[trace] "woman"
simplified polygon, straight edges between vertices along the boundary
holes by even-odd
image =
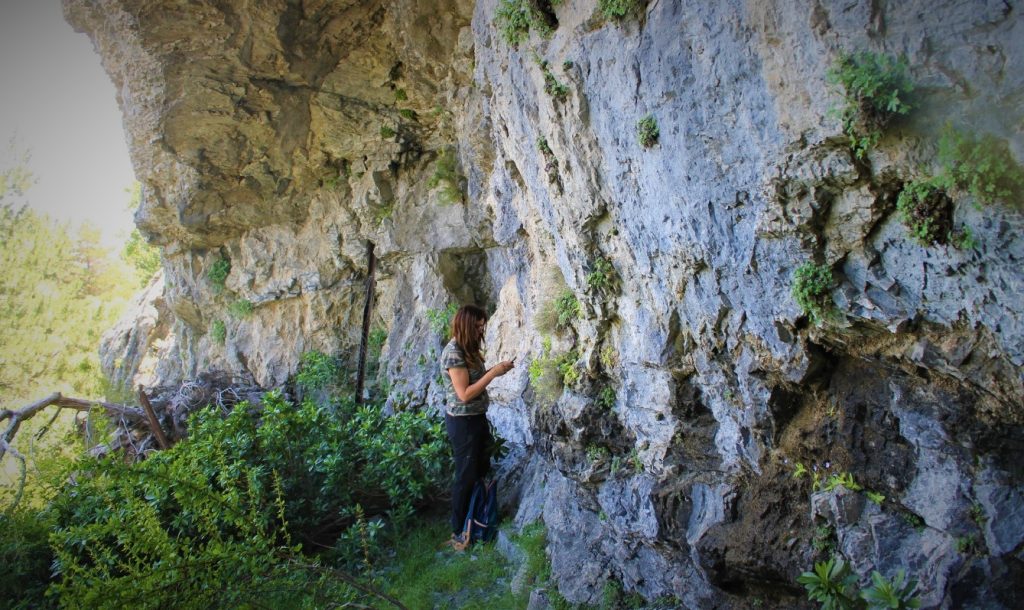
[[[488,474],[490,466],[488,449],[492,441],[486,416],[489,400],[486,388],[496,378],[505,374],[514,367],[514,361],[503,361],[486,371],[481,350],[487,319],[485,311],[473,305],[465,305],[458,310],[452,322],[452,339],[443,350],[440,359],[442,371],[448,380],[446,387],[446,427],[454,455],[455,473],[452,491],[452,546],[463,549],[468,542],[462,539],[462,530],[475,482]]]

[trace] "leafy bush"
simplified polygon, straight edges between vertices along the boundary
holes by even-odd
[[[225,287],[225,282],[231,270],[231,260],[225,257],[221,257],[212,264],[207,272],[207,277],[212,284],[214,288],[215,293],[219,293],[223,291]]]
[[[642,0],[599,0],[599,8],[601,12],[606,18],[615,19],[621,19],[631,14],[635,14],[639,13],[643,5]]]
[[[210,330],[211,337],[216,344],[220,345],[224,345],[226,338],[226,326],[224,322],[218,319],[212,322]]]
[[[0,579],[0,601],[12,605],[6,606],[15,609],[56,607],[55,603],[44,596],[49,580],[53,553],[48,544],[48,537],[51,526],[50,517],[46,512],[30,510],[14,510],[0,515],[0,565],[4,565],[4,578]]]
[[[398,110],[399,115],[403,118],[409,120],[416,120],[417,116],[414,110],[406,108]]]
[[[495,12],[495,24],[499,30],[503,39],[510,46],[516,47],[528,37],[531,29],[546,37],[552,35],[553,29],[551,19],[542,12],[546,9],[549,13],[551,8],[560,5],[562,0],[551,0],[547,2],[542,1],[534,4],[526,0],[501,0]]]
[[[908,228],[915,239],[924,246],[947,243],[952,233],[952,202],[938,183],[934,179],[908,182],[898,196],[897,209],[902,221]]]
[[[908,75],[905,60],[865,51],[856,53],[840,55],[827,72],[828,83],[841,85],[845,89],[844,103],[838,110],[845,133],[849,136],[851,147],[859,159],[880,140],[882,130],[898,115],[906,115],[912,108],[907,100],[913,89],[913,84]]]
[[[295,378],[296,383],[299,387],[308,392],[324,389],[333,384],[338,380],[341,369],[337,360],[321,352],[313,350],[305,353],[301,356],[299,368]]]
[[[641,146],[645,148],[649,148],[657,144],[660,134],[656,120],[653,115],[647,115],[638,121],[637,125],[638,141]]]
[[[427,185],[430,190],[442,185],[441,196],[442,203],[450,204],[462,201],[461,178],[457,170],[457,164],[454,149],[450,147],[440,150],[433,175],[428,179]]]
[[[576,365],[578,355],[575,349],[556,356],[552,355],[552,344],[550,338],[545,338],[541,355],[531,361],[528,369],[531,385],[539,402],[546,405],[553,404],[561,394],[564,387],[573,385],[580,380],[580,372]]]
[[[970,192],[978,204],[990,204],[1000,199],[1020,206],[1024,197],[1024,170],[1016,163],[1005,141],[990,134],[985,134],[979,137],[954,130],[951,125],[947,125],[939,144],[939,158],[944,167],[942,176],[948,186],[955,185]]]
[[[547,61],[543,61],[540,63],[543,74],[545,83],[544,90],[549,96],[559,101],[564,101],[568,95],[569,87],[557,80],[551,70]]]
[[[249,317],[254,310],[254,306],[252,302],[246,299],[237,299],[229,305],[228,310],[231,315],[236,318],[243,319]]]
[[[381,125],[379,132],[381,137],[386,140],[389,140],[395,137],[397,133],[393,128],[387,125]]]
[[[614,408],[616,400],[616,395],[615,390],[612,386],[608,385],[603,387],[596,400],[596,405],[601,409],[609,411]]]
[[[451,464],[442,427],[421,414],[406,412],[384,418],[376,406],[356,406],[349,398],[332,410],[308,401],[293,407],[277,393],[266,394],[262,411],[241,402],[225,419],[215,407],[199,411],[189,419],[189,439],[138,464],[125,464],[117,458],[90,460],[53,504],[58,524],[51,539],[57,558],[55,592],[66,607],[235,607],[258,601],[271,607],[313,606],[310,595],[352,596],[331,579],[317,579],[323,572],[300,554],[300,548],[321,548],[341,540],[336,556],[355,566],[371,551],[352,541],[365,539],[366,524],[386,519],[392,524],[404,522],[418,504],[445,485]]]
[[[834,282],[831,270],[827,265],[819,265],[809,262],[795,269],[793,276],[792,295],[803,310],[809,317],[813,323],[819,324],[833,315],[834,305],[830,293],[834,286]]]

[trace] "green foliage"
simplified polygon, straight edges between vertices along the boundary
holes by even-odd
[[[813,571],[803,573],[797,580],[807,591],[808,598],[822,603],[823,610],[853,610],[859,607],[859,602],[856,592],[857,576],[850,571],[849,564],[831,557],[828,561],[815,564]]]
[[[553,30],[546,17],[541,11],[541,3],[532,3],[527,0],[501,0],[495,12],[495,25],[500,32],[503,40],[512,47],[516,47],[528,38],[531,29],[544,37],[550,36]],[[560,4],[561,0],[546,2],[549,8]]]
[[[808,262],[794,270],[792,294],[797,303],[809,317],[813,323],[819,324],[834,315],[834,305],[830,293],[834,286],[834,282],[831,270],[827,265],[818,265]]]
[[[885,502],[885,496],[878,492],[867,490],[865,493],[866,497],[872,502],[880,506]]]
[[[444,310],[438,310],[431,308],[426,311],[426,316],[429,322],[431,331],[443,340],[447,340],[451,335],[451,325],[454,317],[458,310],[458,305],[454,303],[450,303]]]
[[[601,350],[599,358],[602,365],[606,371],[610,371],[616,367],[618,363],[618,353],[614,346],[609,344],[607,345]]]
[[[621,582],[613,578],[605,582],[602,592],[602,596],[601,603],[599,607],[602,610],[611,610],[634,609],[646,607],[646,601],[639,593],[635,592],[625,593]]]
[[[463,201],[462,184],[462,177],[458,174],[455,152],[451,146],[440,150],[435,166],[434,172],[427,182],[428,189],[433,189],[441,185],[441,203],[450,204]]]
[[[408,98],[407,93],[404,89],[400,88],[395,90],[395,98],[396,102],[407,101]]]
[[[556,184],[560,182],[560,173],[558,165],[558,161],[544,136],[537,137],[537,146],[545,160],[545,170],[548,177],[549,184]]]
[[[540,64],[545,81],[544,90],[547,94],[556,100],[563,101],[567,98],[569,90],[568,86],[558,81],[551,70],[547,61],[541,61]]]
[[[539,402],[546,405],[553,404],[561,394],[564,387],[574,385],[580,380],[580,370],[575,366],[579,354],[574,350],[557,355],[551,354],[552,347],[550,339],[546,338],[544,342],[543,350],[540,356],[532,360],[528,368],[531,385]]]
[[[906,523],[919,531],[923,530],[926,525],[922,517],[916,513],[910,512],[905,512],[900,515]]]
[[[619,281],[619,277],[617,272],[609,259],[603,257],[599,257],[593,262],[591,271],[585,278],[589,290],[593,293],[602,296],[609,296],[618,293],[620,288]]]
[[[207,277],[213,286],[215,293],[221,293],[225,288],[225,283],[231,269],[231,260],[222,256],[212,263],[207,272]]]
[[[296,384],[305,391],[310,392],[325,389],[334,384],[338,381],[341,369],[337,360],[321,352],[313,350],[302,354],[298,371],[295,377]]]
[[[354,594],[330,579],[316,579],[318,572],[300,553],[300,545],[318,549],[340,541],[333,551],[337,560],[358,567],[374,552],[372,532],[406,521],[416,505],[446,485],[450,468],[448,445],[440,425],[421,413],[406,412],[383,418],[377,406],[358,406],[348,399],[329,409],[308,401],[294,407],[276,393],[265,395],[262,411],[241,402],[225,419],[215,407],[199,411],[190,418],[188,439],[137,464],[125,464],[118,458],[88,461],[53,504],[57,525],[51,539],[57,558],[54,592],[65,607],[234,607],[259,602],[271,607],[324,607],[311,598],[326,596],[343,601]]]
[[[537,315],[536,326],[542,332],[547,333],[562,332],[572,327],[574,321],[580,318],[582,313],[581,305],[575,295],[569,288],[564,287],[555,298],[546,299]]]
[[[403,118],[409,120],[416,121],[417,116],[414,110],[406,108],[398,110],[399,115]]]
[[[835,549],[836,534],[834,528],[828,524],[824,524],[816,527],[811,543],[813,550],[817,553],[832,553]]]
[[[212,322],[210,329],[211,337],[216,344],[220,345],[224,345],[226,338],[226,324],[221,320],[217,319]]]
[[[851,491],[862,491],[862,486],[857,483],[851,473],[847,472],[840,473],[832,473],[822,484],[821,490],[831,492],[839,487],[843,487]]]
[[[375,362],[379,361],[382,352],[383,346],[387,339],[388,335],[386,328],[376,327],[370,330],[368,337],[368,361]]]
[[[616,401],[616,393],[614,387],[607,385],[602,388],[597,398],[596,404],[599,408],[606,411],[610,411],[614,408]]]
[[[56,607],[54,600],[44,597],[50,574],[50,567],[54,557],[48,543],[49,530],[53,526],[46,512],[32,511],[13,511],[5,514],[0,513],[0,565],[4,566],[4,578],[0,579],[0,603],[10,604],[8,608],[19,609]]]
[[[919,599],[913,595],[917,585],[916,580],[912,579],[904,583],[906,575],[904,570],[900,568],[892,580],[887,579],[877,571],[873,571],[871,577],[871,585],[861,592],[861,596],[867,603],[868,608],[875,609],[898,609],[919,608],[921,604]]]
[[[908,227],[912,236],[922,245],[945,244],[950,236],[952,227],[952,202],[938,183],[933,180],[918,180],[906,184],[897,199],[897,210],[904,225]]]
[[[895,116],[908,114],[912,107],[907,100],[913,89],[913,84],[908,75],[906,61],[891,56],[864,51],[856,53],[840,55],[827,72],[827,79],[830,84],[843,86],[845,92],[843,105],[838,109],[845,133],[849,136],[851,147],[858,158],[862,158],[880,139],[882,131]]]
[[[379,132],[381,137],[386,140],[393,139],[398,133],[391,127],[387,125],[381,125]]]
[[[943,166],[943,178],[948,185],[955,185],[968,191],[974,198],[977,204],[991,204],[998,200],[1019,206],[1024,202],[1024,169],[1014,160],[1006,141],[990,134],[976,135],[960,132],[947,125],[939,143],[939,159]]]
[[[823,610],[900,609],[920,608],[920,600],[913,595],[918,583],[913,578],[905,582],[906,577],[905,570],[899,569],[894,578],[890,580],[877,571],[872,571],[870,585],[859,592],[857,586],[858,578],[842,560],[832,557],[828,561],[815,564],[813,572],[805,572],[796,580],[807,589],[808,598],[821,603]]]
[[[585,453],[588,460],[594,463],[604,462],[610,460],[611,456],[611,452],[605,447],[597,445],[590,445],[586,447]]]
[[[394,201],[387,201],[374,207],[374,219],[378,225],[382,223],[386,220],[392,218],[394,211]]]
[[[247,299],[237,299],[230,304],[228,308],[229,314],[238,319],[243,319],[251,316],[254,310],[254,304]]]
[[[653,115],[648,114],[637,122],[637,127],[638,141],[641,146],[645,148],[649,148],[657,144],[660,134],[656,120]]]
[[[638,14],[642,8],[643,4],[642,0],[599,0],[599,8],[601,12],[606,18],[613,19],[621,19],[629,15]]]

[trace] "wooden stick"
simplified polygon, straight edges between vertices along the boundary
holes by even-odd
[[[155,412],[148,398],[145,393],[143,385],[138,385],[138,391],[139,399],[147,418],[150,430],[153,432],[161,449],[165,450],[169,448],[170,444],[161,427]]]

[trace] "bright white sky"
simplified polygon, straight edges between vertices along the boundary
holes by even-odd
[[[77,225],[87,220],[102,230],[104,244],[118,248],[132,228],[131,213],[127,211],[129,196],[125,191],[135,180],[128,154],[120,111],[117,105],[114,86],[104,71],[88,37],[74,31],[63,18],[60,0],[0,0],[0,166],[7,166],[7,143],[13,136],[18,149],[28,149],[31,155],[30,168],[37,181],[24,198],[29,206],[60,220]]]

